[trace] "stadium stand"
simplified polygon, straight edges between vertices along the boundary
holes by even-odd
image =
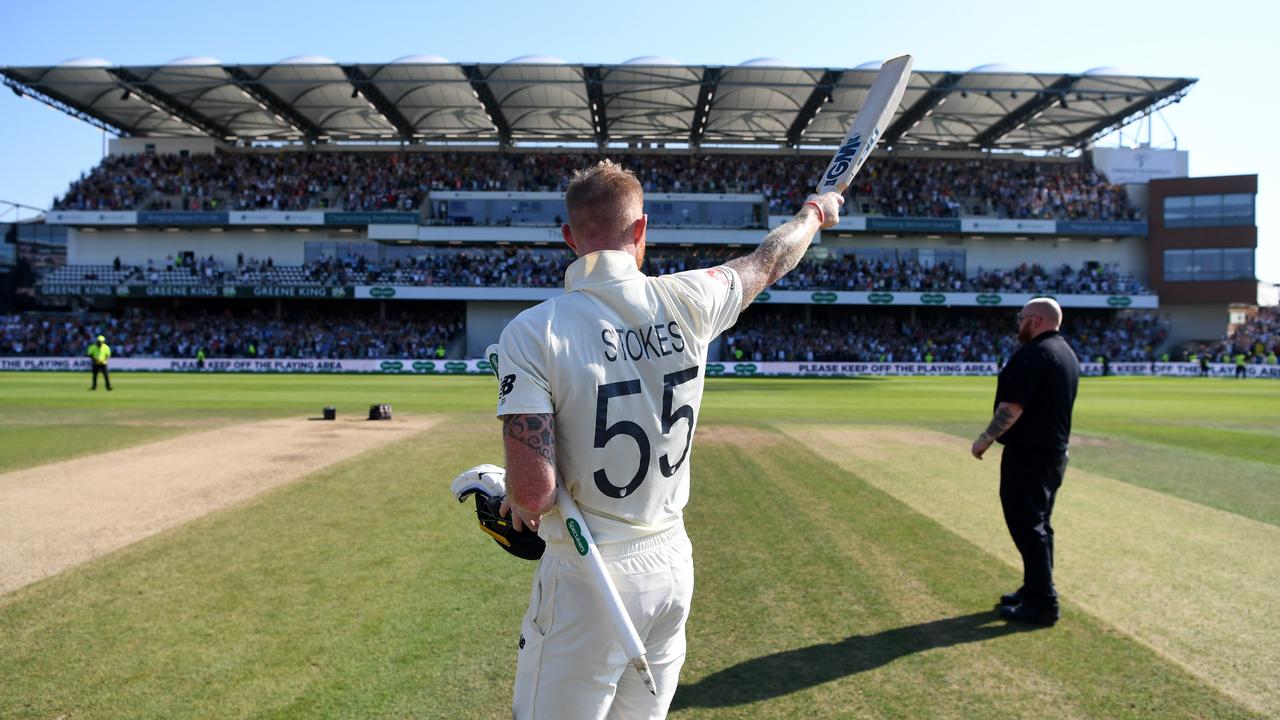
[[[563,286],[563,272],[574,258],[568,250],[521,248],[444,248],[400,260],[379,263],[360,256],[343,259],[327,258],[298,266],[276,265],[269,260],[248,259],[231,267],[213,258],[198,259],[184,265],[170,257],[161,262],[151,260],[145,265],[66,265],[46,273],[42,281],[49,284],[152,285],[190,285],[343,286],[360,284],[551,288]],[[1063,266],[1051,271],[1033,263],[1006,269],[979,269],[971,276],[945,262],[927,265],[915,259],[889,260],[859,257],[856,252],[842,252],[824,259],[808,258],[772,287],[779,290],[856,290],[1105,294],[1141,294],[1147,291],[1139,281],[1115,268],[1088,261],[1079,267]],[[715,248],[711,249],[659,249],[647,254],[644,271],[652,276],[717,265],[744,252],[740,249]]]
[[[572,257],[559,241],[564,189],[573,171],[608,156],[635,171],[649,197],[650,242],[643,271],[655,275],[711,266],[743,253],[803,203],[864,98],[875,68],[829,69],[677,66],[403,63],[344,65],[0,68],[0,78],[12,90],[116,134],[108,155],[54,200],[45,241],[18,238],[21,305],[39,313],[6,317],[0,354],[77,355],[96,328],[108,329],[120,357],[189,357],[198,346],[210,357],[478,357],[514,313],[555,292]],[[1056,295],[1067,307],[1066,335],[1083,360],[1146,362],[1185,342],[1205,342],[1222,334],[1192,279],[1233,283],[1220,302],[1241,304],[1253,274],[1243,252],[1257,243],[1236,227],[1251,221],[1256,178],[1217,178],[1202,186],[1185,178],[1186,152],[1100,148],[1094,143],[1114,130],[1183,98],[1195,79],[1087,73],[1028,73],[988,66],[967,71],[915,71],[902,106],[848,195],[846,222],[820,237],[809,254],[712,349],[713,360],[1000,362],[1013,348],[1012,314],[1029,296]],[[1221,341],[1221,354],[1242,347],[1256,357],[1277,345],[1273,319],[1265,311]],[[1197,245],[1164,235],[1194,225]]]
[[[951,362],[1003,362],[1018,347],[1009,317],[986,315],[978,317],[939,312],[909,314],[880,312],[816,313],[807,321],[801,311],[748,312],[725,336],[729,359],[758,361]],[[1106,356],[1110,362],[1149,362],[1167,334],[1166,324],[1154,313],[1129,313],[1117,318],[1068,313],[1063,332],[1081,360],[1090,361]]]
[[[112,338],[113,352],[120,357],[193,357],[199,347],[210,357],[235,358],[334,358],[433,357],[452,344],[465,329],[460,317],[446,310],[429,312],[430,321],[407,318],[384,320],[352,315],[338,316],[311,315],[278,320],[258,314],[200,313],[184,314],[135,308],[118,317],[106,315],[71,316],[30,314],[0,317],[0,356],[78,356],[100,331]],[[916,315],[861,312],[824,314],[808,320],[796,309],[748,312],[725,336],[728,359],[762,361],[955,362],[1003,362],[1017,346],[1012,327],[1005,316],[960,317],[940,312]],[[1105,356],[1112,362],[1151,360],[1166,332],[1163,320],[1153,313],[1132,313],[1115,319],[1099,316],[1069,316],[1063,332],[1081,359],[1089,361]]]
[[[434,190],[562,192],[573,172],[603,157],[599,154],[486,153],[222,152],[205,155],[133,155],[108,157],[53,203],[58,210],[333,210],[366,211],[431,209],[426,194]],[[852,189],[845,214],[923,217],[983,216],[1024,219],[1134,220],[1140,216],[1122,187],[1109,183],[1103,174],[1084,161],[881,159],[872,159]],[[636,172],[647,192],[763,194],[771,213],[789,213],[800,204],[829,159],[826,155],[795,156],[720,154],[631,155],[613,152],[610,157]]]
[[[1257,313],[1242,324],[1236,327],[1214,347],[1207,349],[1214,357],[1226,363],[1239,354],[1245,355],[1249,362],[1257,364],[1277,364],[1277,357],[1280,353],[1280,306],[1260,307]]]
[[[386,319],[353,314],[341,315],[304,314],[292,317],[273,318],[257,313],[236,316],[231,313],[177,313],[134,307],[120,316],[100,314],[77,315],[33,313],[0,317],[0,356],[82,356],[96,333],[108,336],[116,357],[157,357],[192,358],[201,347],[210,358],[318,358],[443,357],[465,327],[459,313],[441,308],[423,308],[418,314],[429,319],[402,318]]]

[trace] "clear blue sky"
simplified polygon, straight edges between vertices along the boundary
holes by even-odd
[[[960,70],[997,61],[1031,72],[1077,72],[1099,66],[1115,66],[1132,73],[1200,78],[1186,100],[1163,113],[1189,155],[1192,175],[1260,174],[1258,276],[1280,283],[1280,234],[1271,227],[1280,217],[1270,206],[1280,195],[1271,190],[1273,178],[1280,178],[1280,155],[1271,125],[1280,115],[1280,104],[1268,78],[1280,70],[1280,55],[1274,35],[1280,16],[1274,3],[1221,0],[1210,4],[1173,0],[1158,3],[1081,0],[1063,3],[919,0],[909,3],[721,3],[655,0],[628,3],[438,2],[242,2],[200,3],[132,1],[124,4],[15,0],[0,15],[0,65],[43,65],[83,56],[100,57],[117,64],[160,64],[183,55],[209,55],[228,63],[272,62],[297,54],[319,54],[344,62],[378,62],[410,54],[438,54],[455,61],[503,61],[525,54],[550,54],[572,62],[620,62],[639,55],[669,56],[690,64],[730,65],[758,56],[783,57],[805,67],[847,67],[905,52],[915,54],[917,69]],[[0,198],[42,207],[101,156],[101,132],[30,100],[0,94]]]

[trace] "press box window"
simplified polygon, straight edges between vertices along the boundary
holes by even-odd
[[[1168,250],[1164,252],[1164,278],[1165,282],[1254,280],[1254,253],[1252,249],[1244,248],[1223,249]]]
[[[1235,193],[1186,196],[1171,196],[1164,199],[1163,217],[1165,228],[1249,226],[1255,223],[1254,206],[1255,199],[1253,193]]]

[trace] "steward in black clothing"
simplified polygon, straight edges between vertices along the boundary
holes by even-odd
[[[1059,619],[1058,600],[1053,583],[1053,531],[1050,520],[1054,503],[1065,472],[1073,406],[1078,388],[1079,364],[1074,352],[1058,332],[1063,311],[1052,299],[1036,299],[1029,302],[1018,316],[1018,338],[1023,343],[999,375],[992,422],[974,443],[971,452],[978,460],[996,439],[1005,447],[1002,455],[1000,494],[1006,524],[1024,562],[1023,587],[1001,597],[1000,610],[1005,618],[1051,625]]]

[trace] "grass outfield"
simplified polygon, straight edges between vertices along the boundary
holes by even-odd
[[[967,456],[968,441],[988,420],[994,383],[989,377],[843,380],[710,380],[696,444],[688,522],[698,573],[687,660],[672,718],[1019,717],[1272,717],[1280,715],[1280,491],[1280,382],[1215,379],[1087,378],[1078,401],[1072,458],[1056,516],[1064,622],[1046,631],[1006,626],[989,610],[996,595],[1017,586],[1020,574],[995,498],[998,456],[978,463]],[[355,458],[0,598],[0,718],[347,717],[508,718],[515,645],[533,566],[503,555],[473,527],[472,514],[447,497],[447,483],[459,468],[501,459],[491,380],[477,377],[209,376],[117,374],[115,393],[87,393],[82,375],[1,373],[0,378],[0,473],[246,420],[314,414],[331,403],[347,418],[383,401],[402,413],[442,415],[433,430]]]

